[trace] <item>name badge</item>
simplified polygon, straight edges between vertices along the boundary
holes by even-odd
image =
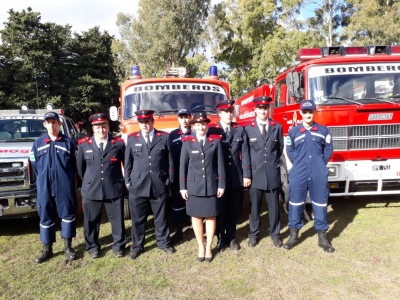
[[[179,138],[177,138],[172,141],[173,143],[177,141],[180,141],[181,140],[180,136]]]
[[[251,143],[252,142],[257,140],[257,138],[250,138]]]
[[[89,153],[93,152],[93,150],[87,150],[84,152]]]
[[[199,150],[194,150],[190,153],[199,153]]]
[[[135,146],[142,146],[142,144],[135,144]]]

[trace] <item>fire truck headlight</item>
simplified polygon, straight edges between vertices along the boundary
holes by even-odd
[[[331,177],[336,177],[338,174],[337,170],[339,169],[335,166],[329,166],[328,169],[328,176]]]
[[[15,168],[19,168],[23,166],[23,164],[21,163],[12,163],[12,167]]]

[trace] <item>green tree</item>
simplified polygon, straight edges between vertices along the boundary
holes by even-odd
[[[189,54],[195,55],[202,46],[202,36],[205,29],[205,22],[208,15],[210,0],[141,0],[139,3],[138,16],[137,18],[128,14],[120,13],[117,18],[117,23],[122,39],[118,43],[126,43],[126,48],[114,44],[114,49],[119,49],[123,51],[117,54],[117,64],[120,69],[129,70],[126,66],[132,63],[140,65],[143,75],[147,77],[154,77],[162,75],[166,68],[173,66],[185,66],[187,63],[186,59]],[[122,69],[121,65],[126,65]]]
[[[383,45],[400,44],[400,2],[396,0],[347,0],[347,2],[353,5],[355,11],[349,23],[349,25],[344,31],[345,36],[351,44],[364,46],[367,45]]]

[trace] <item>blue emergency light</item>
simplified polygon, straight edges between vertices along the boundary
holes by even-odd
[[[217,66],[211,66],[209,70],[209,77],[212,78],[218,79],[219,78],[218,74],[218,70]]]
[[[133,79],[138,79],[142,78],[140,70],[140,67],[137,65],[132,65],[130,69],[130,78]]]

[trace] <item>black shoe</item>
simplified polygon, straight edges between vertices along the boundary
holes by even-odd
[[[130,250],[129,259],[135,259],[142,253],[142,249],[140,248],[135,248]]]
[[[99,257],[99,252],[100,251],[96,250],[89,253],[89,254],[93,260],[94,259],[95,259]]]
[[[173,247],[169,246],[170,247],[160,248],[159,249],[169,254],[172,254],[176,252],[176,251]]]
[[[289,240],[283,245],[284,249],[291,250],[298,242],[298,238],[299,230],[297,229],[290,228],[290,233]]]
[[[211,262],[213,259],[213,257],[205,257],[205,261],[207,262]]]
[[[43,248],[39,256],[35,259],[35,263],[42,263],[49,259],[49,258],[53,257],[52,246],[52,244],[45,244],[44,243]]]
[[[183,234],[182,230],[176,230],[174,234],[171,238],[171,243],[174,245],[178,243],[179,241],[183,239]]]
[[[274,246],[279,248],[282,247],[283,244],[282,241],[279,236],[272,236],[271,238]]]
[[[331,253],[335,252],[335,249],[330,243],[327,239],[326,236],[326,232],[324,231],[318,231],[318,245],[326,252]]]
[[[203,262],[205,259],[205,257],[197,257],[198,262]]]
[[[240,248],[236,241],[234,240],[233,239],[230,243],[229,248],[233,251],[238,251]]]
[[[67,238],[65,239],[64,240],[64,247],[65,255],[67,259],[67,260],[71,261],[75,260],[76,256],[76,254],[73,248],[72,247],[72,238]]]
[[[122,250],[114,250],[114,256],[115,258],[119,258],[123,257],[124,251]]]
[[[249,237],[248,244],[248,246],[253,247],[255,247],[257,244],[257,238],[255,237]]]

